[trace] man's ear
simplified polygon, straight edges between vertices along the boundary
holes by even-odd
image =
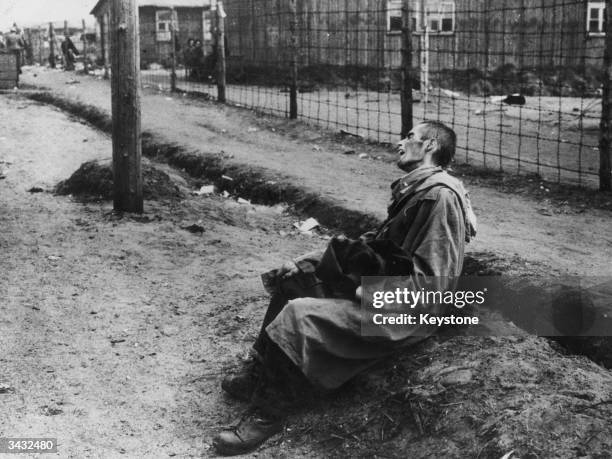
[[[427,145],[426,146],[426,151],[434,153],[438,151],[439,149],[439,145],[437,140],[432,138],[426,140]]]

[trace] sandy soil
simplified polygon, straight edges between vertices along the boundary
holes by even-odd
[[[2,154],[0,164],[7,178],[0,181],[3,265],[0,275],[1,313],[0,436],[37,436],[58,437],[60,457],[137,457],[198,456],[206,451],[214,429],[233,421],[240,408],[222,398],[217,384],[223,369],[235,365],[256,332],[256,321],[246,321],[249,314],[260,313],[265,301],[258,275],[292,254],[305,252],[321,241],[316,238],[291,234],[294,219],[279,208],[244,205],[219,197],[193,197],[181,202],[147,202],[145,216],[115,216],[109,203],[82,204],[48,193],[28,193],[33,186],[49,190],[60,180],[68,177],[85,160],[109,158],[111,140],[54,109],[23,100],[1,97],[0,104]],[[200,221],[206,231],[199,236],[180,228]],[[181,187],[189,186],[175,173],[169,171]],[[290,234],[284,238],[278,235],[282,229]]]
[[[5,178],[0,181],[1,244],[5,269],[0,271],[0,349],[0,436],[46,436],[59,438],[59,457],[208,457],[212,435],[239,415],[244,407],[221,396],[218,385],[220,376],[239,365],[255,335],[266,301],[258,276],[282,260],[324,244],[323,238],[300,235],[291,230],[296,218],[281,207],[252,206],[219,196],[189,196],[200,185],[159,164],[188,196],[185,200],[147,201],[145,215],[114,215],[108,202],[81,203],[68,197],[26,191],[36,186],[48,191],[58,182],[69,177],[84,161],[110,158],[110,139],[54,109],[20,98],[0,97],[0,167]],[[558,347],[515,330],[508,338],[441,338],[428,341],[413,352],[359,379],[303,417],[292,418],[288,429],[254,454],[265,457],[407,457],[498,457],[514,449],[519,457],[606,457],[611,447],[612,375],[583,357],[566,356]],[[610,241],[601,240],[609,218],[608,212],[566,210],[543,217],[537,210],[550,204],[479,189],[476,210],[486,217],[481,248],[510,257],[517,252],[530,267],[524,273],[544,273],[551,269],[573,272],[609,272]],[[272,164],[277,156],[305,151],[303,136],[293,141],[262,128],[264,121],[223,108],[194,104],[206,117],[199,135],[213,149],[226,142],[229,151],[261,165]],[[357,160],[331,151],[311,152],[329,161],[331,170],[322,175],[321,193],[332,188],[325,180],[336,171],[354,169],[388,175],[387,163]],[[365,184],[362,174],[355,174],[355,183],[341,184],[336,172],[337,198],[349,206],[375,206],[382,213],[384,187],[367,197],[368,189],[353,195],[345,191]],[[196,145],[198,136],[186,124],[197,117],[184,101],[157,96],[156,102],[166,104],[165,116],[184,112],[176,132],[185,134],[185,143]],[[238,122],[260,128],[246,143],[242,132],[226,136],[221,131]],[[307,177],[314,164],[292,164],[288,172]],[[181,228],[197,222],[206,230],[197,235]],[[272,159],[258,155],[270,147]],[[513,327],[499,319],[499,328]]]

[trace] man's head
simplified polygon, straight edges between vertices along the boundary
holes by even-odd
[[[442,123],[437,121],[426,121],[419,124],[412,129],[405,138],[398,143],[398,150],[400,157],[397,163],[398,167],[407,172],[416,169],[417,167],[431,165],[439,166],[445,168],[449,165],[454,157],[456,142],[456,135],[453,130]]]

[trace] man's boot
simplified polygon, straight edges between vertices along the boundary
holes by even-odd
[[[282,431],[284,424],[284,418],[271,417],[257,410],[244,417],[236,427],[221,432],[214,438],[213,443],[217,453],[226,456],[245,454],[254,450],[261,444],[274,435]]]
[[[261,376],[261,363],[254,359],[254,360],[246,364],[244,368],[238,373],[224,378],[221,383],[221,388],[230,396],[237,400],[246,402],[250,401]]]

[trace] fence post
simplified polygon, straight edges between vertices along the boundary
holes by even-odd
[[[38,48],[39,54],[38,59],[41,66],[44,66],[44,30],[43,26],[39,26],[39,33],[38,40],[39,50]]]
[[[226,102],[226,61],[225,38],[225,19],[226,15],[221,0],[217,4],[217,54],[218,58],[217,65],[217,88],[218,92],[217,97],[218,101],[224,103]]]
[[[601,121],[600,124],[600,139],[599,144],[600,156],[599,187],[601,191],[608,191],[612,190],[612,171],[611,167],[612,145],[612,0],[606,0],[606,21],[604,59],[604,70]]]
[[[171,37],[171,48],[172,46],[171,55],[171,91],[174,92],[176,91],[176,82],[177,78],[176,71],[176,40],[175,21],[175,17],[176,11],[173,6],[171,16],[171,23],[170,27]]]
[[[140,86],[141,88],[139,45],[139,28],[137,0],[111,0],[111,23],[110,27],[111,55],[112,130],[114,193],[114,211],[143,212],[142,174],[141,169],[141,106]]]
[[[297,23],[298,25],[297,16],[297,9],[296,0],[290,0],[289,2],[291,18],[290,19],[290,51],[291,55],[290,66],[291,73],[289,115],[290,119],[297,119],[298,115],[298,104],[297,100],[298,86],[298,46]]]
[[[88,45],[86,33],[86,26],[85,21],[86,20],[82,19],[82,33],[81,40],[83,44],[83,59],[84,71],[87,75],[89,70],[88,67],[87,44]]]
[[[107,52],[107,48],[109,44],[107,43],[106,38],[108,27],[107,21],[105,19],[107,14],[103,14],[100,18],[100,40],[101,56],[102,62],[104,69],[104,74],[103,78],[108,80],[109,76],[108,71]]]
[[[49,55],[49,63],[51,68],[56,68],[55,55],[55,34],[53,25],[50,21],[49,26],[49,44],[50,48]]]
[[[413,106],[412,89],[413,85],[412,62],[412,41],[411,12],[410,8],[411,0],[404,0],[402,4],[402,20],[403,24],[402,33],[402,69],[401,92],[401,117],[402,121],[401,130],[401,139],[405,138],[411,130],[413,126]]]

